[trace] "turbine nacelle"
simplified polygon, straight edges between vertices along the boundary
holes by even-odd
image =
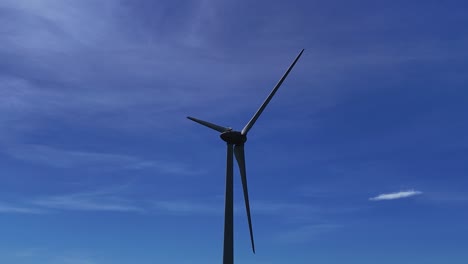
[[[243,135],[240,131],[236,131],[231,130],[224,132],[220,135],[221,139],[222,139],[229,144],[240,145],[244,144],[247,140],[247,139],[246,135]]]

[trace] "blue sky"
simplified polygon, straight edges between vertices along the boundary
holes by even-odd
[[[250,133],[246,147],[247,169],[257,255],[251,253],[239,177],[235,168],[235,260],[239,263],[278,264],[393,263],[468,263],[468,204],[468,125],[465,118],[468,111],[468,30],[467,5],[460,1],[118,1],[2,0],[0,6],[0,263],[26,264],[221,263],[222,253],[225,157],[225,145],[214,132],[184,118],[188,115],[241,130],[300,50],[307,50]]]

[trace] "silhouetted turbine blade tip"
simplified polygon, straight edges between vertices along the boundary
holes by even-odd
[[[304,51],[304,49],[303,48],[290,66],[282,77],[273,89],[260,107],[251,119],[242,130],[241,133],[245,136],[255,123],[266,107],[271,100],[274,95],[282,84],[288,75],[299,59]]]
[[[248,222],[251,241],[252,247],[253,252],[255,253],[255,249],[252,224],[251,218],[250,207],[248,192],[246,173],[245,162],[245,158],[244,145],[236,145],[234,148],[234,152],[239,168],[241,176],[243,191],[245,203]]]
[[[221,126],[205,121],[198,119],[193,117],[187,116],[188,119],[205,126],[222,133],[227,131],[230,130],[229,128]]]

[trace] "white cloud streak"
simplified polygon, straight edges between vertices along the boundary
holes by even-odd
[[[184,164],[177,162],[150,160],[143,159],[138,157],[128,155],[96,152],[69,150],[60,149],[42,145],[27,145],[23,144],[10,147],[5,150],[7,154],[17,159],[32,163],[44,165],[57,168],[76,168],[81,167],[96,168],[98,167],[103,168],[137,170],[150,169],[159,171],[162,173],[188,175],[201,173],[201,171],[194,170],[189,168]]]
[[[196,201],[192,200],[167,200],[153,201],[151,210],[164,214],[177,215],[222,215],[224,212],[224,201],[220,199],[215,201],[200,200]],[[252,213],[257,216],[287,216],[288,220],[295,219],[306,219],[324,212],[324,210],[311,205],[300,203],[291,203],[267,201],[263,201],[251,201],[250,204]],[[240,202],[234,204],[234,211],[235,215],[240,215],[244,218],[245,212],[245,207],[244,202]]]
[[[375,197],[370,198],[368,199],[372,201],[391,200],[400,199],[418,195],[422,194],[422,192],[413,190],[409,190],[407,191],[403,191],[392,193],[385,194],[381,194]]]
[[[154,204],[154,209],[159,212],[165,212],[171,214],[184,215],[191,214],[189,215],[200,214],[204,215],[209,214],[221,214],[225,211],[223,211],[222,203],[215,204],[211,203],[207,203],[188,201],[155,201]]]
[[[32,248],[15,249],[11,249],[5,252],[1,251],[2,256],[9,256],[16,261],[12,262],[19,263],[37,263],[60,264],[96,264],[101,262],[97,262],[90,257],[89,256],[90,254],[86,252],[74,250],[64,250],[65,252],[56,253],[58,252],[50,248],[38,247],[30,247]]]
[[[23,201],[9,202],[0,202],[0,213],[11,214],[39,214],[50,213],[58,211],[85,211],[108,212],[120,212],[143,213],[148,210],[140,200],[130,199],[122,194],[122,190],[126,186],[121,186],[95,191],[86,191],[62,194],[45,196],[27,199],[23,199]]]
[[[0,215],[1,213],[18,214],[39,214],[44,213],[44,210],[42,210],[37,208],[33,208],[16,205],[9,204],[5,203],[0,203]]]
[[[102,211],[125,212],[143,212],[144,209],[135,205],[130,201],[117,196],[101,192],[82,192],[84,193],[79,193],[47,197],[34,200],[31,203],[37,206],[53,209],[87,211]]]

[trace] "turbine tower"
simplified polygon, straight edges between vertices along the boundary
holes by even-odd
[[[234,255],[233,244],[233,170],[233,152],[239,167],[241,178],[246,209],[247,216],[253,253],[255,253],[255,249],[252,226],[248,193],[245,162],[244,145],[247,140],[247,134],[266,107],[276,92],[282,84],[303,53],[304,49],[302,49],[298,55],[255,114],[241,131],[236,131],[229,127],[224,127],[205,121],[191,117],[186,117],[193,121],[217,131],[221,133],[220,137],[227,143],[227,159],[226,178],[225,201],[224,245],[223,250],[223,264],[233,264]]]

